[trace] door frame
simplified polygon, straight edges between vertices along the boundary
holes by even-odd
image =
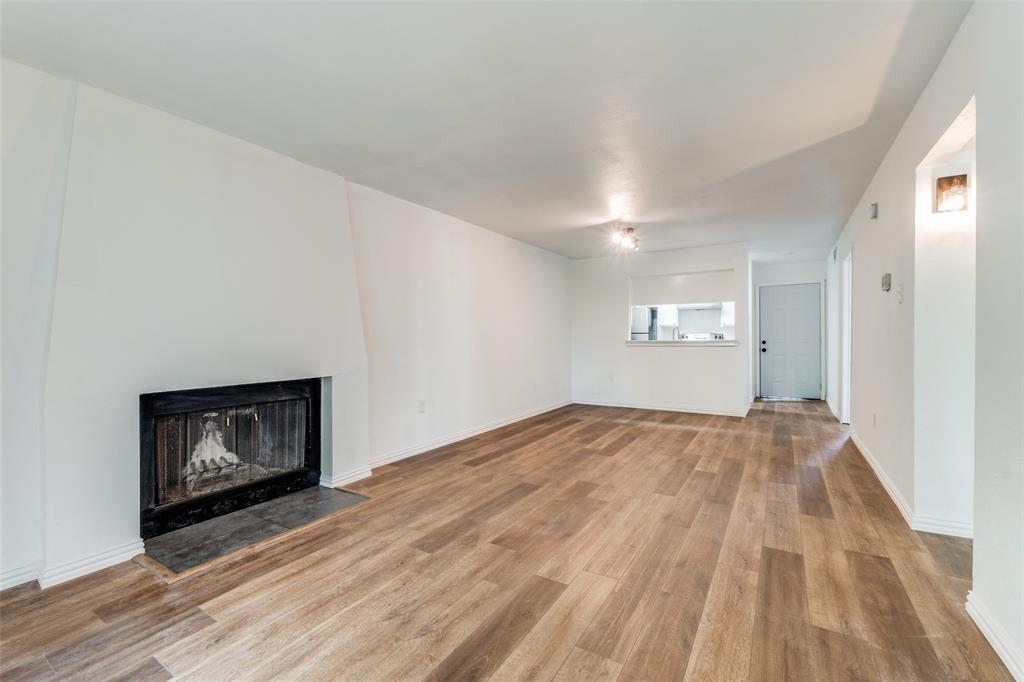
[[[824,400],[826,396],[827,370],[826,344],[826,332],[827,328],[826,315],[826,306],[827,282],[824,278],[820,280],[786,280],[769,284],[757,284],[755,294],[754,317],[754,328],[756,332],[752,351],[755,357],[754,366],[754,384],[756,397],[762,397],[761,386],[761,362],[760,341],[762,337],[760,327],[760,311],[761,289],[766,287],[817,284],[819,288],[820,325],[819,340],[820,366],[820,392],[819,399]]]
[[[853,340],[853,270],[854,264],[852,247],[839,265],[839,344],[838,352],[839,356],[839,382],[840,386],[839,417],[840,422],[844,424],[850,424],[852,417],[852,392],[853,360],[852,356]]]

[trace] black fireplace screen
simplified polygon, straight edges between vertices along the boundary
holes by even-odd
[[[303,467],[305,458],[307,411],[307,400],[285,400],[273,402],[156,416],[156,505],[162,505],[248,483]]]
[[[320,476],[321,379],[315,378],[144,394],[140,396],[140,532],[145,539],[319,484]]]

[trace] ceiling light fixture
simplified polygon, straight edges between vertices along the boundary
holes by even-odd
[[[626,249],[631,249],[636,252],[639,248],[639,241],[635,233],[635,227],[617,227],[613,232],[611,236],[612,242]]]

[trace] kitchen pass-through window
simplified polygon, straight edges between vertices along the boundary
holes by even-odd
[[[630,286],[629,335],[627,340],[632,342],[707,343],[736,341],[736,306],[734,300],[716,300],[715,294],[731,293],[734,282],[734,270],[680,274],[631,277]]]

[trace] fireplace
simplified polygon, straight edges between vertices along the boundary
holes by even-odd
[[[298,380],[146,394],[140,396],[141,465],[140,470],[141,535],[145,539],[319,484],[320,472],[320,379]]]

